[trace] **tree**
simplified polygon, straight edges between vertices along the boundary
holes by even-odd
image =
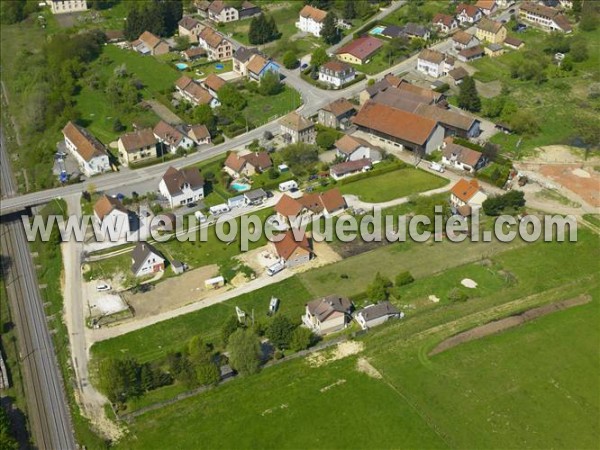
[[[579,24],[579,28],[583,31],[588,32],[596,30],[597,27],[600,20],[597,14],[587,14],[582,16]]]
[[[263,44],[277,39],[281,36],[273,17],[267,17],[262,13],[259,15],[252,18],[250,25],[248,35],[249,40],[251,44],[256,45]]]
[[[247,101],[236,87],[232,83],[228,83],[219,89],[219,99],[221,103],[224,107],[232,109],[234,111],[238,112],[244,109],[247,104]]]
[[[398,287],[413,283],[414,282],[414,278],[411,274],[410,272],[406,271],[398,274],[395,279],[395,286]]]
[[[282,61],[286,69],[294,69],[298,64],[298,60],[296,54],[296,53],[291,50],[288,50],[284,55]]]
[[[292,333],[296,327],[289,318],[282,315],[277,315],[273,320],[267,329],[265,334],[273,345],[280,349],[284,349],[288,347],[291,339]]]
[[[355,1],[353,0],[345,0],[344,5],[343,11],[343,15],[344,19],[350,20],[355,18],[356,16]]]
[[[372,283],[367,286],[366,292],[369,298],[374,301],[384,301],[388,299],[389,295],[389,288],[392,287],[392,282],[386,277],[377,272],[377,273]]]
[[[520,109],[513,114],[507,121],[511,126],[514,132],[518,134],[525,135],[534,135],[538,133],[540,129],[539,116],[531,110]]]
[[[328,149],[332,148],[337,139],[337,135],[334,131],[326,130],[322,130],[317,135],[316,142],[318,146],[324,149]]]
[[[582,62],[588,59],[588,51],[586,39],[578,38],[573,40],[571,47],[570,56],[574,62]]]
[[[593,148],[598,149],[600,148],[600,124],[598,118],[595,114],[583,112],[580,112],[573,116],[573,126],[577,134],[577,136],[584,144],[588,150]]]
[[[227,347],[229,355],[229,360],[232,367],[242,375],[246,375],[256,373],[259,369],[261,352],[259,339],[253,331],[248,329],[237,329],[229,338],[229,342]]]
[[[305,173],[319,160],[318,154],[319,152],[317,146],[303,143],[299,143],[295,144],[292,144],[284,148],[281,152],[282,159],[286,161],[292,172],[297,175]]]
[[[122,123],[119,118],[115,118],[115,119],[113,122],[113,131],[117,132],[121,132],[125,130],[125,126]]]
[[[337,19],[334,13],[330,12],[326,15],[324,20],[322,29],[321,34],[325,43],[332,45],[338,42],[340,37],[338,28],[337,27]]]
[[[525,205],[524,193],[521,191],[513,190],[502,195],[490,197],[484,201],[482,205],[484,213],[489,216],[497,216],[510,209],[517,210]]]
[[[203,104],[196,107],[193,112],[192,115],[195,122],[206,125],[211,135],[216,131],[217,118],[214,114],[213,109],[207,104]]]
[[[315,67],[319,67],[328,61],[329,61],[329,58],[325,49],[318,47],[313,52],[311,56],[311,64]]]
[[[241,325],[235,316],[230,316],[226,322],[223,325],[221,329],[221,338],[224,344],[227,345],[229,341],[230,336],[237,330],[241,327]]]
[[[267,96],[271,96],[276,95],[281,92],[283,88],[283,84],[281,83],[279,73],[273,71],[269,71],[265,74],[264,74],[260,81],[259,90],[260,94]]]
[[[175,37],[175,45],[174,50],[179,51],[183,51],[189,48],[190,46],[190,41],[188,36],[184,35],[180,36]]]
[[[0,448],[3,450],[15,450],[19,449],[19,445],[17,441],[13,435],[11,431],[11,423],[10,418],[4,407],[0,407]]]
[[[481,107],[481,101],[479,97],[475,83],[475,80],[469,76],[464,78],[463,82],[460,84],[460,88],[458,98],[458,104],[460,108],[465,109],[472,112],[476,112],[480,111]]]
[[[201,385],[217,384],[220,379],[220,372],[218,367],[214,360],[213,353],[211,346],[203,342],[202,338],[198,336],[193,337],[188,344],[189,358],[195,369],[198,382]]]
[[[311,344],[314,338],[313,333],[307,328],[299,326],[293,330],[289,344],[290,349],[295,352],[307,349]]]
[[[114,358],[106,358],[100,362],[99,369],[99,386],[112,403],[124,403],[128,398],[140,395],[140,386],[138,377],[139,367],[136,361],[131,358],[121,360]]]

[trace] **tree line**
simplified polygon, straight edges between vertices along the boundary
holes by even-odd
[[[145,30],[161,37],[174,35],[178,28],[178,23],[183,15],[183,5],[181,0],[154,0],[147,2],[133,2],[125,22],[124,31],[125,37],[129,40],[136,40]]]

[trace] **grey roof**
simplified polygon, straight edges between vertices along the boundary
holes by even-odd
[[[427,28],[424,27],[424,26],[413,23],[407,23],[403,28],[405,33],[410,35],[422,37],[426,36],[428,32]]]
[[[175,268],[179,268],[183,267],[183,263],[180,261],[175,259],[171,261],[171,266]]]
[[[499,44],[493,43],[488,45],[488,48],[493,51],[499,51],[503,49],[503,46]]]
[[[307,304],[309,312],[316,317],[321,322],[325,321],[330,316],[334,313],[350,314],[352,307],[352,303],[347,298],[336,295],[330,295],[326,297],[312,301]]]
[[[258,49],[254,47],[249,48],[242,46],[241,45],[234,53],[233,58],[244,63],[245,63],[254,55],[259,53]]]
[[[267,197],[267,193],[261,188],[260,188],[245,193],[244,196],[250,201],[252,201],[266,197]]]
[[[373,320],[386,316],[400,314],[400,311],[392,304],[388,301],[384,301],[375,305],[367,307],[359,311],[358,314],[361,314],[366,322]]]
[[[399,26],[395,25],[390,25],[385,28],[382,32],[383,35],[391,38],[395,38],[400,37],[405,35],[404,27]]]
[[[148,243],[144,241],[139,241],[133,251],[132,254],[133,263],[131,268],[133,273],[137,274],[142,265],[150,254],[154,254],[164,259],[162,255],[155,247]]]

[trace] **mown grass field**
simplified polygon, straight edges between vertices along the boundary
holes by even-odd
[[[353,356],[318,367],[309,366],[305,360],[292,361],[136,418],[126,439],[118,444],[123,448],[163,448],[174,443],[183,447],[204,446],[211,448],[415,448],[594,448],[598,432],[599,388],[597,376],[600,366],[597,344],[600,334],[597,325],[600,314],[600,282],[598,278],[597,236],[580,230],[578,243],[540,243],[524,245],[490,257],[490,262],[475,269],[465,265],[464,273],[481,282],[482,291],[464,303],[441,302],[437,306],[407,311],[406,319],[377,328],[362,339],[366,347],[362,354],[383,377],[377,380],[355,370],[357,357]],[[506,332],[461,345],[431,358],[426,355],[438,342],[462,330],[542,304],[573,298],[584,293],[593,295],[593,303],[551,314]],[[459,267],[442,274],[421,278],[404,290],[407,304],[431,289],[441,289],[461,277]],[[507,284],[496,275],[510,271],[517,281]],[[172,322],[168,330],[180,329]],[[347,427],[360,421],[360,427]]]
[[[350,194],[357,195],[361,201],[372,203],[377,203],[384,202],[414,194],[442,187],[448,183],[446,179],[439,177],[418,169],[408,168],[395,171],[345,184],[339,186],[340,191],[344,194]]]

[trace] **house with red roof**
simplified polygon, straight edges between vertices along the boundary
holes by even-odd
[[[301,230],[296,229],[287,231],[281,235],[275,236],[272,245],[272,249],[282,263],[288,268],[292,268],[309,262],[313,254],[309,240],[305,233]]]
[[[369,62],[372,57],[383,47],[383,43],[381,40],[369,35],[365,35],[343,46],[336,51],[337,58],[345,62],[352,64],[361,65]]]
[[[327,15],[326,11],[314,7],[306,4],[300,12],[298,22],[296,22],[296,27],[302,31],[313,35],[316,37],[320,37],[324,22]]]
[[[483,16],[483,12],[477,6],[469,4],[462,3],[457,6],[456,11],[456,16],[458,21],[463,25],[471,25],[477,23]]]
[[[468,180],[461,178],[451,189],[450,201],[452,205],[461,215],[465,216],[470,215],[472,208],[480,208],[485,200],[487,199],[487,195],[482,190],[477,180],[475,179]]]

